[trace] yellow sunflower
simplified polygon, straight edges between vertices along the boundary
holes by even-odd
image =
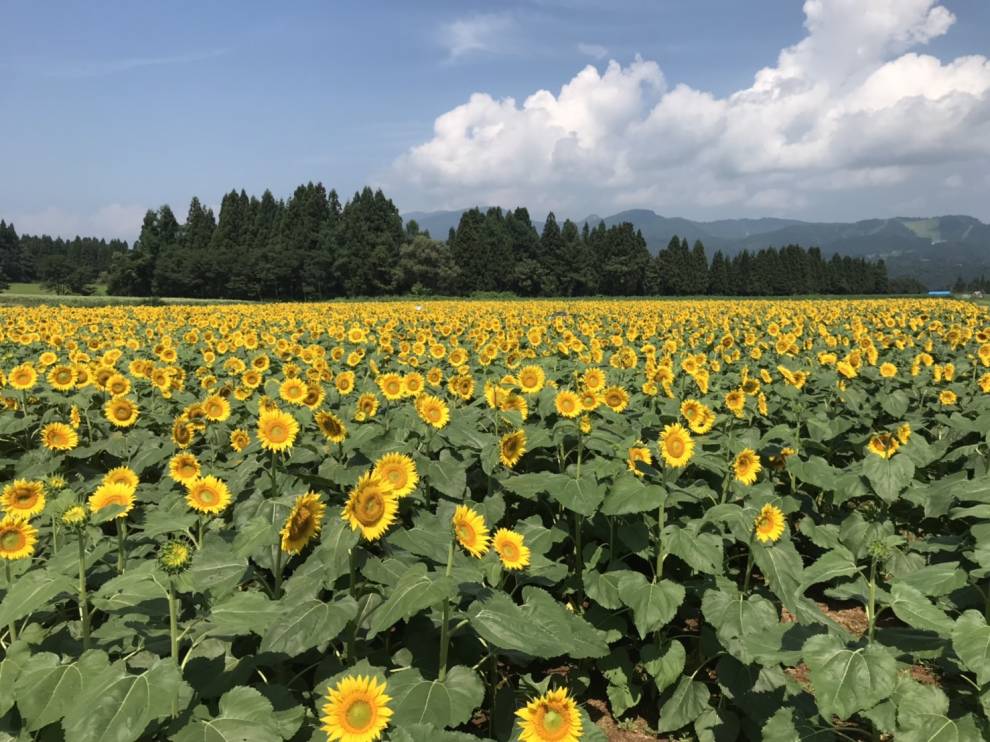
[[[939,393],[938,400],[944,406],[951,406],[956,404],[958,400],[956,393],[950,390],[944,390]]]
[[[198,478],[201,472],[201,467],[195,455],[188,453],[181,453],[172,457],[169,462],[169,476],[175,481],[182,484],[190,484]]]
[[[520,369],[517,375],[520,389],[525,393],[530,394],[539,392],[543,387],[545,383],[545,373],[542,367],[535,365],[528,365]]]
[[[8,382],[13,389],[20,391],[27,391],[34,387],[38,377],[37,372],[31,364],[21,364],[13,368],[10,372],[8,378]]]
[[[489,532],[482,515],[465,505],[461,505],[456,508],[452,520],[455,536],[462,547],[475,557],[479,558],[487,552],[489,545]]]
[[[364,393],[359,396],[356,405],[354,420],[362,422],[375,416],[378,410],[379,404],[378,398],[372,393]]]
[[[736,389],[728,393],[725,398],[726,407],[738,418],[742,418],[745,409],[746,395],[741,389]]]
[[[114,397],[127,395],[131,388],[131,384],[127,377],[119,373],[113,373],[106,381],[104,385],[107,392]]]
[[[499,557],[504,568],[511,570],[521,570],[530,564],[531,550],[524,543],[524,536],[516,532],[503,528],[496,531],[492,540],[492,545]]]
[[[138,407],[135,403],[125,397],[115,397],[106,402],[104,409],[104,413],[107,420],[117,427],[124,428],[133,426],[137,420],[139,412]]]
[[[735,479],[745,485],[752,485],[756,480],[762,468],[759,455],[752,449],[746,448],[737,455],[733,464]]]
[[[71,391],[76,385],[76,375],[75,371],[71,366],[65,365],[59,365],[51,368],[47,375],[48,383],[57,391]]]
[[[667,466],[674,468],[685,467],[692,457],[695,445],[690,433],[678,423],[666,425],[659,437],[659,449],[662,457]]]
[[[499,457],[502,464],[509,468],[514,467],[522,457],[526,450],[526,435],[524,430],[518,430],[503,435],[500,440],[500,448]]]
[[[45,509],[46,500],[44,489],[44,485],[41,481],[27,480],[17,480],[5,486],[0,496],[6,516],[27,520],[41,513]]]
[[[595,393],[599,392],[605,387],[606,379],[604,372],[597,368],[589,368],[582,374],[582,383],[585,389]]]
[[[341,419],[332,413],[325,411],[320,411],[314,417],[314,421],[326,439],[335,443],[340,443],[346,438],[347,432],[346,426]]]
[[[52,422],[43,427],[40,434],[42,443],[45,448],[55,451],[66,451],[74,449],[78,444],[79,440],[77,432],[70,426],[63,423],[56,422]]]
[[[388,453],[379,458],[375,463],[372,476],[380,478],[385,484],[392,488],[393,495],[400,498],[410,494],[415,488],[419,479],[416,465],[412,458],[404,454],[398,453]]]
[[[206,419],[215,422],[221,422],[226,420],[230,417],[231,411],[231,407],[229,401],[220,395],[211,395],[204,400],[201,405]]]
[[[352,530],[361,530],[362,535],[366,540],[373,541],[381,537],[394,521],[398,508],[398,501],[390,487],[379,477],[370,472],[365,472],[351,490],[341,516],[351,525]]]
[[[320,533],[326,509],[326,505],[320,501],[320,495],[313,492],[297,497],[292,509],[281,530],[281,550],[289,554],[298,554],[308,543],[311,539]]]
[[[449,409],[446,403],[440,398],[436,396],[428,394],[421,394],[416,401],[416,410],[422,420],[431,426],[437,429],[441,429],[447,425],[450,418]]]
[[[265,449],[274,452],[286,451],[292,447],[299,430],[299,424],[292,415],[277,409],[263,411],[260,415],[257,424],[257,436],[261,446]]]
[[[784,531],[786,523],[784,513],[777,507],[770,504],[766,504],[762,508],[755,520],[755,534],[758,540],[762,543],[775,542],[780,538]]]
[[[327,703],[323,706],[322,729],[328,734],[328,740],[344,742],[373,742],[378,739],[388,725],[393,712],[388,704],[392,699],[386,694],[387,686],[373,677],[357,676],[348,676],[339,681],[335,687],[328,689]]]
[[[614,412],[619,413],[623,411],[628,406],[629,398],[629,394],[621,387],[617,386],[613,386],[606,389],[602,392],[602,399],[607,406]]]
[[[300,378],[295,377],[284,380],[279,388],[279,393],[282,399],[290,404],[299,406],[303,405],[308,392],[307,386]]]
[[[230,445],[234,451],[240,453],[250,444],[251,440],[248,431],[242,428],[237,428],[230,433]]]
[[[896,376],[897,372],[897,366],[890,362],[886,362],[880,365],[879,371],[882,378],[892,378]]]
[[[192,443],[195,433],[194,429],[188,423],[182,416],[174,420],[171,433],[171,438],[176,446],[183,449],[188,448]]]
[[[132,511],[135,503],[135,497],[134,490],[124,485],[116,483],[101,484],[89,498],[88,502],[91,512],[95,513],[104,508],[113,505],[121,506],[123,510],[113,517],[118,519],[124,518]]]
[[[550,691],[529,702],[525,708],[516,711],[521,729],[519,739],[523,742],[578,742],[582,736],[582,722],[576,703],[569,695],[568,690],[564,688]]]
[[[910,424],[908,422],[904,422],[897,428],[895,433],[899,441],[902,445],[906,445],[910,439],[912,431]]]
[[[37,538],[37,530],[25,520],[7,515],[0,522],[0,558],[8,560],[16,560],[29,557],[33,554]]]
[[[644,473],[636,466],[637,462],[641,462],[651,466],[653,461],[650,449],[641,445],[629,447],[627,458],[627,467],[632,473],[639,477],[643,477]]]
[[[226,483],[214,476],[210,475],[195,480],[187,485],[186,502],[190,508],[200,513],[211,514],[219,514],[231,503],[231,495]]]
[[[132,492],[135,491],[139,483],[139,477],[133,470],[128,467],[116,467],[107,472],[102,479],[102,484],[119,484],[130,488]]]
[[[558,392],[555,398],[555,408],[558,414],[566,418],[574,418],[581,414],[583,410],[580,397],[574,392],[569,390],[563,390]]]
[[[389,373],[378,377],[376,381],[386,400],[393,401],[400,399],[403,395],[403,380],[401,376],[395,373]]]
[[[899,440],[893,435],[887,432],[873,435],[867,445],[867,448],[871,453],[884,459],[890,459],[897,451],[900,445]]]

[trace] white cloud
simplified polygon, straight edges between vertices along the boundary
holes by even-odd
[[[451,61],[472,53],[505,51],[505,33],[514,27],[514,21],[510,16],[503,14],[481,14],[469,18],[459,19],[444,25],[441,30],[440,41],[447,50]]]
[[[40,211],[15,214],[11,220],[19,234],[46,234],[70,239],[76,236],[106,238],[122,238],[132,242],[139,234],[146,207],[113,203],[90,213],[82,213],[51,206]]]
[[[437,117],[432,139],[410,149],[395,162],[388,180],[407,208],[446,208],[472,203],[520,203],[574,213],[635,205],[688,214],[709,211],[800,213],[813,209],[822,195],[862,211],[865,191],[872,194],[870,205],[881,211],[918,195],[959,168],[952,163],[990,163],[990,59],[975,55],[944,61],[916,49],[948,31],[956,18],[934,0],[809,0],[804,4],[806,37],[780,52],[776,64],[755,72],[752,85],[722,97],[681,84],[668,86],[657,63],[639,58],[624,68],[612,60],[602,72],[589,64],[556,93],[539,89],[521,103],[476,92],[465,103]]]
[[[577,46],[578,51],[582,54],[598,60],[604,59],[608,54],[608,50],[604,45],[589,43],[579,43]]]

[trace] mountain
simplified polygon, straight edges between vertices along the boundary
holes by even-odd
[[[696,240],[703,242],[710,257],[717,249],[730,256],[744,250],[756,251],[769,246],[780,247],[790,244],[820,248],[825,256],[837,254],[886,260],[890,276],[913,276],[932,288],[949,287],[960,275],[967,279],[990,273],[990,226],[970,216],[900,217],[849,222],[806,222],[798,220],[775,218],[728,219],[704,222],[677,217],[665,217],[647,209],[634,209],[603,217],[592,215],[576,221],[579,226],[585,223],[594,226],[603,220],[607,226],[629,222],[642,233],[651,251],[655,253],[664,248],[674,234],[692,243]],[[456,227],[461,215],[466,209],[440,212],[415,212],[403,215],[407,221],[413,218],[436,238],[444,239],[451,227]]]

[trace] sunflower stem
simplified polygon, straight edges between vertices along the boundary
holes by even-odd
[[[170,649],[172,659],[181,674],[181,669],[179,659],[179,641],[177,617],[177,600],[175,590],[174,579],[170,578],[168,587],[169,615]],[[172,718],[178,717],[178,708],[177,699],[173,699],[171,705],[171,712]]]
[[[869,589],[867,611],[868,627],[868,639],[872,641],[874,637],[875,624],[876,618],[876,581],[877,559],[875,555],[871,561],[870,572],[870,576],[868,586]]]
[[[90,613],[88,603],[85,554],[85,532],[81,529],[78,535],[79,567],[79,574],[78,597],[84,651],[89,649],[91,644],[90,631]]]
[[[446,675],[450,636],[449,626],[450,614],[450,598],[445,598],[442,605],[442,614],[440,648],[438,667],[438,682],[444,682]],[[452,537],[448,547],[448,556],[445,574],[446,577],[450,577],[453,568],[454,548],[454,541]]]
[[[121,574],[125,571],[126,561],[126,520],[123,518],[116,519],[117,529],[118,552],[117,557],[117,571]]]
[[[9,593],[13,585],[10,566],[10,559],[4,559],[4,570],[7,593]],[[17,634],[16,623],[12,620],[9,624],[9,630],[11,642],[17,641]]]
[[[276,551],[274,565],[274,598],[277,600],[281,598],[282,590],[283,553],[283,551],[280,544],[276,546]]]
[[[579,613],[583,608],[584,599],[583,580],[583,553],[581,519],[581,515],[575,511],[573,520],[575,555],[575,573],[577,585],[577,606]]]
[[[663,542],[663,532],[665,525],[665,521],[666,489],[658,507],[657,518],[658,518],[657,533],[656,578],[659,581],[662,577],[663,566],[666,555]]]
[[[743,586],[743,592],[745,593],[749,591],[752,572],[754,562],[753,557],[752,545],[748,544],[748,550],[747,561]]]
[[[204,535],[204,520],[202,514],[197,515],[197,531],[196,546],[197,550],[201,549],[203,545]]]

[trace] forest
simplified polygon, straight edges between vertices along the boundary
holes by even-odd
[[[450,296],[502,293],[528,297],[703,295],[733,296],[916,293],[924,289],[916,279],[889,278],[884,262],[834,255],[826,259],[818,248],[793,245],[725,255],[719,250],[709,259],[703,244],[675,237],[654,256],[641,233],[628,223],[611,226],[559,222],[551,211],[539,232],[526,209],[469,209],[444,239],[437,239],[412,221],[404,224],[397,206],[381,190],[363,189],[345,203],[320,183],[300,185],[288,200],[276,199],[268,189],[260,198],[235,189],[224,196],[217,215],[194,196],[183,223],[168,205],[146,212],[138,239],[130,250],[126,242],[77,237],[73,240],[17,235],[14,226],[0,221],[0,281],[38,281],[59,293],[87,293],[97,279],[105,282],[110,295],[269,300],[309,300],[413,294]]]

